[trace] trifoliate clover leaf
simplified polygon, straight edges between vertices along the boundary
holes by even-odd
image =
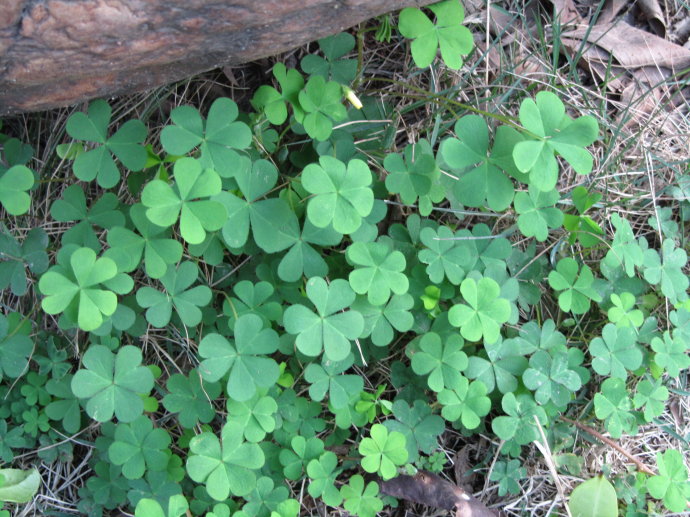
[[[545,425],[548,421],[546,414],[543,408],[537,405],[532,396],[528,394],[518,394],[517,397],[514,393],[510,392],[503,395],[502,402],[502,408],[505,415],[496,417],[492,422],[492,428],[496,435],[503,440],[513,440],[519,445],[524,445],[540,438],[540,434],[534,418],[536,416],[541,426]]]
[[[399,295],[405,294],[409,287],[409,281],[404,272],[406,265],[405,257],[400,251],[392,250],[390,246],[382,242],[356,242],[347,247],[346,257],[349,263],[355,266],[349,276],[349,282],[353,290],[358,294],[366,294],[370,304],[378,306],[386,304],[392,293]]]
[[[387,428],[383,425],[379,424],[374,424],[370,430],[370,436],[361,440],[358,450],[363,457],[361,461],[362,468],[367,472],[372,473],[377,473],[384,481],[393,478],[397,473],[397,466],[401,466],[407,461],[408,453],[405,444],[405,436],[397,431],[393,431],[389,433]]]
[[[26,213],[29,209],[31,202],[31,197],[27,192],[34,184],[34,174],[30,169],[23,165],[15,165],[3,171],[0,165],[0,203],[8,214],[16,216]]]
[[[191,429],[198,423],[210,423],[217,414],[211,402],[219,396],[222,391],[219,382],[203,382],[199,371],[194,369],[189,372],[188,376],[181,374],[173,374],[166,383],[167,393],[162,400],[163,405],[170,413],[178,413],[179,422],[184,428]]]
[[[636,298],[632,293],[624,292],[619,295],[615,293],[611,294],[611,301],[614,305],[608,310],[607,314],[610,321],[619,327],[627,327],[638,328],[644,323],[644,316],[641,310],[634,308],[636,304]]]
[[[435,25],[420,8],[406,8],[401,11],[399,19],[399,30],[404,37],[412,39],[411,50],[415,64],[420,68],[426,68],[432,63],[439,47],[443,61],[449,68],[457,70],[461,67],[463,62],[461,56],[469,53],[473,47],[473,40],[471,32],[461,24],[464,19],[464,11],[461,4],[452,0],[446,0],[428,7],[435,13],[437,21]]]
[[[216,435],[206,431],[190,440],[190,453],[186,463],[186,469],[189,476],[193,481],[205,484],[208,494],[217,501],[223,501],[231,495],[241,497],[250,493],[256,487],[256,476],[254,471],[261,468],[265,461],[264,453],[258,444],[244,442],[241,424],[229,420],[222,428],[220,441]]]
[[[351,354],[349,357],[342,361],[335,362],[327,360],[320,364],[312,363],[307,366],[304,371],[304,377],[306,381],[310,383],[309,394],[313,400],[320,401],[328,394],[330,405],[336,410],[343,408],[348,405],[352,393],[357,393],[363,390],[363,379],[360,375],[342,374],[353,365],[353,358]]]
[[[687,343],[680,339],[678,334],[674,334],[672,339],[670,332],[666,331],[662,338],[656,337],[652,339],[651,346],[655,353],[654,358],[654,362],[665,369],[669,376],[676,377],[680,374],[680,371],[690,367],[690,357],[687,353],[688,347]]]
[[[595,413],[598,419],[605,421],[606,428],[613,438],[619,438],[624,432],[627,434],[635,434],[637,428],[634,414],[631,412],[632,406],[624,380],[617,378],[608,378],[600,386],[601,391],[595,394],[594,399]]]
[[[450,309],[448,317],[450,323],[456,327],[460,327],[460,331],[463,337],[470,341],[479,341],[482,337],[486,343],[494,343],[499,339],[501,326],[510,319],[511,309],[510,302],[506,299],[501,297],[499,284],[491,278],[480,278],[478,282],[473,278],[467,278],[461,283],[460,290],[466,304],[456,304]]]
[[[481,417],[487,415],[491,408],[491,401],[487,396],[487,387],[480,381],[469,382],[467,378],[460,376],[456,384],[449,389],[445,389],[438,393],[437,398],[439,402],[443,407],[441,413],[443,417],[450,422],[455,422],[459,420],[466,429],[475,429],[481,424]]]
[[[687,502],[690,497],[690,482],[688,482],[688,471],[683,458],[680,452],[674,449],[670,449],[663,452],[663,454],[658,452],[656,457],[659,475],[651,477],[647,482],[647,487],[651,496],[657,499],[663,500],[664,505],[670,512],[683,512],[687,507]]]
[[[378,484],[374,481],[369,482],[365,487],[364,480],[361,475],[357,474],[350,478],[349,483],[341,487],[340,491],[344,501],[343,507],[353,515],[360,517],[375,517],[383,508],[383,501],[377,495],[379,492]]]
[[[516,193],[514,202],[515,210],[519,215],[517,223],[521,233],[527,237],[535,237],[539,242],[543,242],[548,236],[549,228],[554,229],[560,227],[563,223],[564,216],[562,212],[553,205],[561,198],[557,190],[553,190],[545,192],[530,185],[529,193],[521,192]]]
[[[114,161],[113,156],[118,158],[125,167],[132,171],[139,171],[143,169],[147,160],[147,151],[141,143],[145,140],[147,133],[146,126],[139,120],[130,120],[124,123],[112,136],[108,137],[108,128],[111,118],[111,108],[107,102],[99,99],[91,102],[86,113],[79,112],[75,113],[68,118],[66,126],[67,133],[74,139],[94,143],[103,144],[77,156],[73,165],[74,174],[82,181],[91,181],[96,178],[100,187],[110,188],[116,185],[120,179],[120,173]]]
[[[275,415],[278,409],[277,403],[273,397],[269,396],[264,396],[256,395],[251,399],[244,402],[240,402],[229,400],[227,405],[228,411],[228,415],[232,421],[240,423],[243,430],[244,436],[247,441],[257,443],[264,439],[267,433],[271,433],[276,428],[276,419]]]
[[[577,373],[569,367],[567,353],[555,352],[553,356],[548,352],[539,349],[530,359],[528,368],[523,375],[523,381],[526,387],[535,392],[535,400],[542,405],[552,401],[558,406],[565,406],[571,399],[573,394],[582,387],[582,381]]]
[[[6,316],[0,313],[0,381],[3,377],[18,378],[23,374],[27,368],[30,357],[34,350],[34,344],[32,340],[29,336],[31,332],[31,325],[18,313],[11,313]]]
[[[232,515],[235,517],[240,517],[241,515],[254,516],[268,516],[270,512],[277,510],[280,504],[287,501],[289,493],[288,488],[282,484],[276,487],[273,479],[263,476],[258,479],[255,487],[250,494],[243,498],[248,502],[242,507],[242,511]]]
[[[319,277],[315,277],[308,280],[306,288],[307,296],[316,308],[317,313],[300,304],[296,304],[287,308],[283,317],[284,327],[291,334],[297,335],[296,346],[304,354],[313,357],[317,356],[323,351],[327,359],[333,361],[341,361],[349,355],[351,350],[351,342],[361,335],[364,327],[363,317],[357,312],[352,310],[344,312],[340,312],[354,302],[355,294],[346,280],[336,279],[328,285],[325,280]]]
[[[13,294],[20,297],[27,293],[27,282],[26,267],[34,274],[41,274],[48,268],[49,260],[45,250],[48,244],[48,236],[42,228],[33,228],[26,235],[21,245],[8,233],[0,230],[0,292],[9,286]]]
[[[71,382],[73,375],[67,374],[59,380],[55,378],[49,379],[45,386],[46,391],[55,398],[45,408],[46,415],[52,420],[61,420],[64,430],[70,433],[77,433],[81,428],[81,420],[82,410],[80,406],[78,398],[74,395],[71,389]]]
[[[307,216],[310,222],[319,228],[324,228],[331,224],[336,231],[343,234],[350,234],[356,231],[362,224],[362,219],[370,214],[374,205],[374,196],[370,186],[372,182],[371,172],[366,163],[358,159],[350,160],[347,165],[335,158],[328,156],[321,156],[318,164],[310,164],[303,171],[301,177],[303,186],[309,193],[314,194],[307,206]]]
[[[404,154],[391,153],[387,155],[383,164],[388,173],[385,180],[386,187],[391,193],[399,194],[402,202],[406,204],[414,204],[418,198],[422,199],[431,192],[433,183],[437,180],[440,173],[433,154],[423,152],[419,145],[409,145],[405,147]]]
[[[229,325],[232,330],[237,318],[243,314],[252,313],[261,317],[266,327],[270,326],[271,322],[278,321],[282,315],[282,307],[274,295],[275,289],[271,283],[264,281],[259,282],[255,284],[247,280],[244,280],[236,283],[233,287],[233,291],[237,297],[227,297],[223,307],[223,312],[229,316]]]
[[[173,109],[170,116],[175,125],[164,126],[160,137],[163,148],[172,155],[185,155],[197,146],[201,149],[200,161],[203,169],[213,169],[223,177],[233,177],[239,165],[240,157],[235,149],[245,149],[250,145],[252,138],[251,130],[245,123],[237,121],[238,111],[237,105],[231,100],[227,98],[217,98],[210,107],[205,123],[196,107],[182,106]]]
[[[276,382],[280,374],[280,370],[275,360],[266,356],[276,351],[278,347],[278,335],[274,330],[264,327],[261,318],[254,314],[244,314],[237,319],[234,329],[234,344],[219,334],[207,334],[199,344],[199,355],[204,359],[198,368],[204,379],[212,382],[219,381],[228,371],[227,393],[232,399],[242,402],[251,399],[259,388],[269,388]]]
[[[317,75],[321,76],[325,79],[331,79],[341,84],[345,85],[350,83],[354,80],[357,70],[357,59],[345,59],[342,57],[354,50],[355,44],[355,38],[349,33],[344,32],[318,40],[319,46],[326,59],[314,54],[310,54],[304,57],[301,62],[301,67],[304,72],[310,75]]]
[[[68,259],[58,258],[58,265],[51,267],[39,280],[39,289],[46,296],[42,301],[42,309],[49,314],[57,314],[61,312],[73,323],[77,324],[83,331],[91,331],[97,329],[103,323],[104,319],[114,314],[118,304],[116,293],[125,294],[132,290],[133,282],[129,276],[118,272],[115,262],[106,257],[97,258],[95,252],[89,248],[78,248],[72,252]]]
[[[308,487],[308,493],[313,497],[321,497],[325,504],[332,506],[338,506],[342,501],[342,497],[339,491],[334,485],[335,480],[340,471],[339,469],[336,470],[338,461],[336,455],[329,451],[325,451],[318,459],[314,459],[309,462],[307,466],[307,473],[311,481]]]
[[[298,435],[292,438],[290,443],[292,450],[284,449],[280,452],[279,459],[284,468],[283,472],[286,478],[292,480],[297,480],[301,478],[307,464],[312,460],[320,457],[324,450],[324,444],[319,438],[315,437],[306,438],[302,436]]]
[[[226,222],[228,215],[224,206],[217,201],[205,199],[220,193],[222,186],[218,173],[212,169],[202,169],[201,163],[193,158],[181,158],[175,162],[174,169],[175,182],[172,186],[163,180],[156,179],[148,183],[144,188],[141,199],[143,204],[147,207],[146,216],[153,223],[162,227],[168,227],[176,223],[179,217],[181,235],[184,240],[191,244],[198,244],[204,241],[207,232],[219,230]]]
[[[593,287],[594,278],[591,270],[588,266],[583,264],[580,271],[576,261],[568,256],[560,260],[556,266],[556,270],[549,273],[548,280],[551,287],[556,291],[561,291],[558,296],[559,307],[565,312],[572,311],[573,314],[584,314],[590,309],[590,301],[601,302],[601,297]]]
[[[674,241],[670,239],[665,239],[662,244],[662,248],[661,259],[657,250],[649,249],[645,250],[644,255],[642,268],[644,277],[650,284],[655,285],[660,283],[662,293],[673,303],[687,299],[687,291],[690,281],[683,271],[687,261],[687,254],[685,250],[681,248],[676,248]]]
[[[489,155],[489,132],[487,124],[484,118],[477,115],[468,115],[459,119],[455,125],[455,132],[458,138],[449,138],[443,141],[441,148],[441,153],[445,162],[453,169],[460,172],[465,171],[454,187],[456,197],[462,204],[472,207],[481,207],[486,206],[495,211],[503,211],[508,207],[513,199],[514,191],[513,183]]]
[[[147,286],[140,288],[136,295],[137,302],[142,308],[146,308],[146,320],[155,327],[161,328],[167,325],[171,318],[173,307],[185,326],[195,326],[200,323],[202,315],[200,308],[206,306],[210,302],[212,295],[210,288],[204,285],[189,287],[197,281],[199,271],[197,265],[192,262],[184,261],[177,268],[168,265],[168,271],[159,279],[166,291],[162,292]]]
[[[412,357],[412,369],[419,375],[429,374],[427,381],[429,387],[434,391],[439,392],[446,388],[453,388],[459,385],[462,378],[460,372],[466,369],[468,365],[468,357],[462,350],[464,342],[460,336],[453,334],[444,340],[436,333],[430,332],[423,335],[418,345],[419,349]]]
[[[323,228],[318,228],[305,218],[300,237],[283,257],[278,266],[278,274],[281,279],[288,282],[298,281],[302,276],[309,278],[316,276],[326,277],[330,268],[320,253],[310,245],[323,246],[336,246],[342,239],[342,234],[338,233],[330,226]]]
[[[342,97],[342,87],[337,81],[327,81],[321,76],[317,75],[310,78],[303,89],[299,93],[299,102],[304,114],[303,118],[298,120],[311,138],[322,141],[327,140],[333,132],[333,123],[345,119],[347,115],[347,111],[341,101]]]
[[[146,274],[152,278],[160,278],[166,273],[169,265],[176,264],[180,261],[183,249],[182,244],[176,240],[169,238],[169,232],[166,228],[153,224],[146,216],[146,207],[139,203],[132,206],[130,210],[130,216],[139,234],[121,226],[112,227],[108,232],[107,239],[110,249],[106,251],[106,255],[117,263],[120,271],[130,272],[136,269],[140,262],[143,253]]]
[[[617,212],[611,215],[611,222],[616,228],[611,248],[604,257],[603,264],[610,269],[615,269],[619,267],[623,267],[628,277],[633,277],[635,274],[635,267],[641,267],[644,262],[644,253],[647,248],[643,237],[636,241],[629,222],[621,217]]]
[[[518,386],[518,378],[523,374],[527,367],[528,361],[524,356],[528,353],[516,338],[504,340],[500,338],[494,343],[485,343],[486,358],[480,355],[473,355],[469,358],[468,365],[464,373],[470,379],[477,379],[486,385],[488,393],[492,393],[496,387],[502,393],[514,392]]]
[[[498,482],[498,492],[500,498],[507,494],[519,494],[521,490],[519,482],[527,476],[526,467],[521,466],[520,460],[514,459],[507,461],[499,461],[495,464],[489,480]]]
[[[453,240],[454,234],[447,226],[441,226],[436,230],[429,228],[423,228],[420,233],[420,240],[427,247],[419,251],[419,261],[428,265],[426,271],[431,281],[437,284],[443,283],[444,276],[454,285],[459,285],[464,278],[466,273],[476,261],[476,257],[473,253],[473,248],[469,246],[464,246]]]
[[[62,197],[52,203],[50,208],[51,216],[57,221],[64,222],[79,221],[62,235],[62,241],[63,245],[71,243],[81,246],[87,246],[97,251],[102,247],[92,227],[97,226],[107,229],[125,225],[125,216],[119,208],[119,199],[112,193],[106,193],[87,209],[86,198],[80,185],[72,185],[63,191]]]
[[[83,356],[82,363],[85,368],[78,370],[72,379],[71,386],[73,394],[82,399],[87,399],[86,408],[87,415],[100,422],[108,422],[114,415],[122,422],[130,422],[143,413],[144,405],[140,394],[148,394],[154,385],[153,375],[150,369],[141,365],[142,355],[138,348],[128,345],[120,348],[116,355],[103,345],[92,345]]]
[[[679,229],[678,227],[678,223],[672,219],[674,212],[671,207],[655,207],[655,215],[649,218],[648,223],[654,230],[662,232],[664,238],[670,239],[674,239],[678,238]]]
[[[272,124],[279,125],[285,122],[288,116],[287,106],[288,102],[293,108],[296,114],[296,118],[302,119],[304,115],[299,102],[298,96],[304,85],[304,79],[300,73],[294,69],[287,69],[283,63],[278,63],[274,66],[272,71],[281,88],[281,92],[268,85],[263,85],[258,88],[251,101],[252,105],[257,110],[263,110],[267,118]]]
[[[430,405],[419,399],[414,401],[412,408],[403,400],[396,400],[392,406],[392,412],[396,419],[387,419],[383,424],[391,431],[398,431],[406,437],[406,446],[408,453],[408,462],[413,463],[418,459],[420,451],[426,454],[431,453],[438,445],[438,438],[445,429],[444,421],[440,416],[433,414]]]
[[[242,168],[234,176],[244,199],[228,192],[223,192],[214,198],[226,208],[228,215],[222,226],[222,236],[229,247],[236,248],[244,246],[247,241],[250,225],[255,243],[267,253],[274,253],[290,247],[299,240],[299,225],[296,215],[284,199],[278,198],[261,199],[273,188],[278,179],[278,171],[270,161],[260,159],[255,161],[251,167]]]
[[[536,102],[530,98],[523,100],[520,109],[519,118],[523,127],[531,133],[530,138],[515,145],[513,152],[513,158],[517,167],[521,172],[529,173],[529,180],[531,185],[542,191],[551,191],[556,185],[558,174],[558,164],[555,157],[556,153],[562,156],[578,174],[589,174],[593,166],[593,158],[585,147],[593,143],[598,135],[599,130],[596,120],[590,116],[582,116],[574,120],[567,115],[562,101],[553,92],[541,91],[536,96]]]
[[[636,392],[633,399],[633,404],[636,409],[644,408],[643,413],[645,420],[649,422],[662,415],[666,408],[666,402],[669,396],[669,391],[662,383],[662,379],[652,381],[645,379],[639,382],[636,388]]]
[[[393,340],[396,331],[401,332],[408,332],[414,326],[414,317],[410,311],[415,303],[412,296],[408,294],[402,295],[393,295],[385,306],[375,306],[371,304],[363,297],[358,297],[352,305],[352,309],[360,313],[364,319],[364,330],[361,337],[371,337],[372,343],[376,346],[385,346]]]
[[[187,514],[189,508],[189,504],[184,496],[180,494],[176,494],[169,498],[167,504],[161,506],[161,503],[155,499],[145,498],[140,499],[135,508],[135,517],[180,517]]]
[[[119,423],[115,429],[114,440],[108,448],[108,457],[113,464],[120,465],[124,476],[129,479],[137,479],[142,477],[146,471],[156,471],[165,470],[168,464],[168,458],[167,449],[171,441],[169,434],[164,429],[158,428],[154,429],[151,421],[146,415],[141,415],[130,423]]]
[[[642,352],[636,342],[636,333],[632,327],[618,327],[610,322],[602,329],[602,337],[598,337],[592,340],[589,345],[589,352],[594,358],[592,362],[592,367],[599,375],[608,375],[625,380],[627,376],[627,371],[633,371],[641,366],[643,357]]]

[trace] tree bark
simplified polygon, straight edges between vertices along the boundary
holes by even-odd
[[[1,0],[0,17],[0,115],[65,106],[93,98],[106,97],[148,89],[178,80],[219,66],[243,63],[289,50],[319,38],[336,33],[379,14],[407,6],[429,4],[431,0]]]

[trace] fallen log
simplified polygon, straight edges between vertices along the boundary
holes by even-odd
[[[334,34],[377,15],[408,6],[429,4],[430,0],[61,0],[3,0],[0,12],[0,115],[59,107],[99,97],[107,97],[139,91],[170,83],[219,66],[238,64],[283,52],[319,38]]]

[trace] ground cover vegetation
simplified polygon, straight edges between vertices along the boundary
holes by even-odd
[[[671,161],[649,149],[633,164],[634,146],[649,123],[627,137],[625,122],[612,121],[605,98],[591,95],[570,63],[559,64],[558,52],[543,46],[554,72],[526,81],[513,69],[478,88],[466,88],[487,64],[493,47],[476,46],[460,3],[447,0],[423,9],[411,8],[322,41],[291,66],[278,60],[261,86],[244,95],[243,110],[228,96],[189,94],[189,85],[141,97],[134,109],[100,99],[60,117],[63,125],[38,146],[10,120],[0,138],[0,202],[4,216],[0,236],[0,462],[0,514],[86,515],[286,517],[341,512],[367,517],[399,505],[385,483],[420,469],[448,476],[454,464],[457,482],[489,506],[510,515],[634,516],[685,512],[690,493],[687,460],[687,369],[690,364],[690,306],[687,271],[688,161]],[[407,79],[387,73],[372,45],[400,52]],[[558,22],[539,33],[557,39]],[[648,169],[624,174],[641,163]]]

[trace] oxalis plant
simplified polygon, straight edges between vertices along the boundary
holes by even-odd
[[[241,113],[232,99],[218,98],[207,107],[177,106],[160,133],[150,137],[145,120],[112,121],[110,104],[100,99],[67,120],[65,143],[56,150],[74,170],[56,199],[42,199],[41,177],[30,169],[31,147],[3,134],[0,141],[0,204],[8,217],[0,232],[0,284],[5,290],[0,326],[0,498],[9,505],[28,502],[41,487],[40,463],[88,461],[89,475],[82,478],[76,511],[99,516],[117,508],[140,517],[184,516],[291,517],[326,506],[368,517],[397,502],[384,494],[387,482],[420,469],[441,472],[447,465],[441,448],[451,429],[469,441],[479,434],[500,445],[485,452],[499,496],[523,492],[529,472],[523,465],[536,441],[558,472],[586,478],[582,460],[570,452],[576,430],[614,440],[632,436],[661,416],[678,377],[690,364],[690,307],[684,238],[667,215],[654,218],[656,234],[637,234],[623,213],[600,204],[601,194],[584,186],[595,164],[589,148],[603,136],[593,115],[572,116],[558,93],[545,84],[522,99],[516,119],[447,109],[441,131],[398,148],[385,132],[393,108],[356,90],[363,64],[349,57],[357,41],[345,32],[320,41],[320,53],[305,57],[299,68],[273,67],[274,83],[257,89],[250,113]],[[627,472],[608,472],[583,481],[568,497],[570,515],[599,517],[685,511],[690,489],[683,453],[669,448]],[[448,0],[423,9],[407,8],[399,14],[398,27],[418,68],[440,70],[437,54],[451,70],[460,68],[473,43],[459,3]],[[27,212],[43,202],[61,231],[48,233]],[[582,184],[571,190],[561,188],[563,171],[573,171]]]

